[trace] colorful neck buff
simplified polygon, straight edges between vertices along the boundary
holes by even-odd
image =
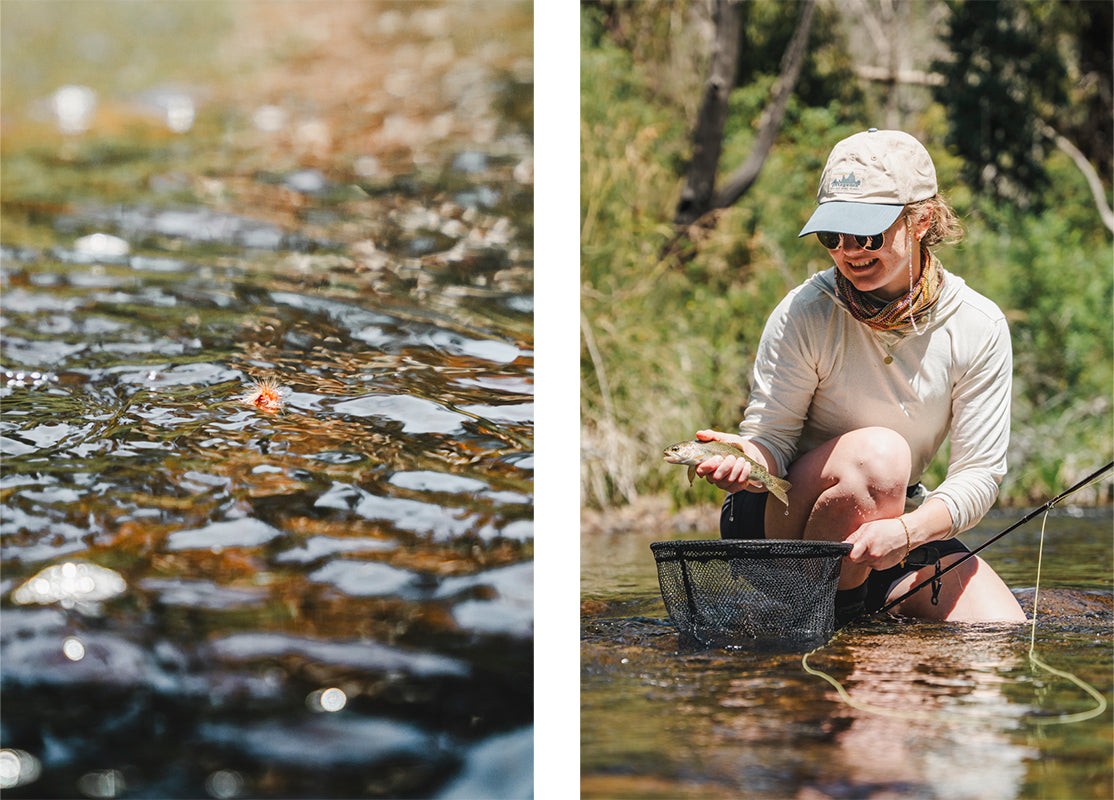
[[[938,300],[943,286],[943,273],[938,260],[925,248],[922,252],[922,274],[915,286],[911,285],[909,293],[886,304],[880,304],[866,293],[860,291],[836,268],[835,273],[838,296],[843,300],[854,317],[875,330],[891,331],[910,326],[918,333],[917,320],[922,319]]]

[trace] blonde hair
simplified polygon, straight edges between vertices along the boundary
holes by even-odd
[[[931,248],[939,244],[954,244],[963,239],[964,230],[955,212],[940,193],[931,198],[907,204],[905,211],[915,219],[920,219],[926,212],[931,214],[930,226],[921,241],[921,247]]]

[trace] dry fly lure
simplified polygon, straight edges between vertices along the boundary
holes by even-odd
[[[276,413],[282,409],[290,392],[289,388],[281,386],[273,379],[264,379],[253,384],[248,392],[239,398],[244,404],[252,406],[265,413]]]

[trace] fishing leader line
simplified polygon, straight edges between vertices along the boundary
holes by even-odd
[[[1042,520],[1038,551],[1037,571],[1033,602],[1033,609],[1028,656],[1030,664],[1074,683],[1096,700],[1096,706],[1087,711],[1064,715],[1044,721],[1039,718],[1033,720],[1038,724],[1064,724],[1084,721],[1102,714],[1107,708],[1107,699],[1090,684],[1071,672],[1057,669],[1049,665],[1035,653],[1035,637],[1040,579],[1045,529],[1048,513],[1047,509]]]
[[[1094,707],[1084,711],[1051,716],[1027,715],[1020,719],[1037,726],[1078,723],[1101,715],[1108,706],[1105,696],[1089,683],[1072,672],[1053,668],[1035,653],[1035,637],[1045,530],[1048,514],[1057,502],[1098,481],[1102,474],[1114,467],[1113,461],[1044,505],[1038,548],[1038,555],[1028,656],[1030,665],[1074,683],[1095,701]],[[808,658],[829,645],[829,641],[804,654],[801,662],[802,668],[806,673],[821,678],[834,687],[842,702],[854,709],[880,716],[909,721],[936,722],[984,722],[994,718],[986,716],[941,712],[913,712],[870,704],[853,699],[838,679],[808,663]],[[1034,516],[1041,508],[990,540],[968,555],[972,555]],[[881,610],[896,604],[892,602]],[[898,601],[910,595],[912,590]]]

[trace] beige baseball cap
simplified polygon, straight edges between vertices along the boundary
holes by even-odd
[[[870,129],[839,141],[831,152],[822,175],[817,198],[819,205],[798,237],[819,231],[863,235],[871,235],[885,231],[893,224],[906,204],[932,198],[938,190],[935,168],[929,153],[916,138],[903,131]]]

